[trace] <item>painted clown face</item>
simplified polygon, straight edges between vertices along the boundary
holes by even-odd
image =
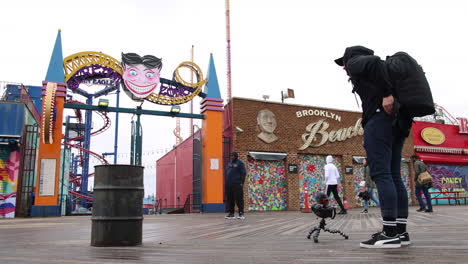
[[[158,86],[160,82],[160,69],[156,68],[148,68],[142,64],[137,64],[135,65],[125,65],[123,77],[126,88],[137,98],[144,98],[150,95]]]

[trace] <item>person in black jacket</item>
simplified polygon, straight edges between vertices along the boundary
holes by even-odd
[[[231,152],[231,161],[228,165],[226,172],[226,192],[228,208],[228,215],[224,218],[229,219],[235,219],[234,213],[235,211],[235,205],[236,203],[239,211],[239,219],[244,219],[244,208],[243,189],[243,185],[245,181],[246,171],[245,165],[242,161],[238,159],[238,152]]]
[[[397,248],[411,243],[406,228],[408,213],[408,196],[400,174],[402,150],[405,138],[411,123],[403,125],[401,120],[396,118],[395,114],[398,107],[392,93],[392,87],[387,72],[385,64],[372,50],[362,46],[347,47],[343,56],[334,61],[344,68],[353,86],[352,93],[357,92],[362,102],[362,123],[364,130],[364,146],[366,151],[370,169],[370,174],[376,185],[378,191],[383,222],[383,230],[372,235],[371,239],[361,242],[360,246],[366,248]]]

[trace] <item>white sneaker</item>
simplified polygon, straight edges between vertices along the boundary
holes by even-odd
[[[393,237],[389,237],[383,232],[379,232],[372,235],[371,239],[364,241],[360,243],[360,247],[367,248],[400,248],[401,246],[400,235],[396,235]]]

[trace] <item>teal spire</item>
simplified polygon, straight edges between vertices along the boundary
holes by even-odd
[[[220,90],[215,67],[214,63],[213,54],[210,54],[210,58],[208,70],[207,79],[208,80],[206,84],[203,93],[207,94],[207,98],[214,98],[221,99]]]
[[[61,30],[58,30],[58,32],[49,65],[46,77],[45,76],[45,81],[52,82],[60,83],[64,83],[65,82],[64,78],[63,57],[62,53],[61,34]]]

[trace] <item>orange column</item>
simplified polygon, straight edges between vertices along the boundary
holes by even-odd
[[[62,128],[63,112],[66,94],[66,83],[56,83],[57,87],[53,99],[54,105],[46,105],[47,103],[45,99],[47,92],[47,83],[49,82],[43,81],[42,98],[43,103],[42,108],[42,114],[39,149],[38,159],[35,204],[37,206],[59,206],[59,179],[61,163],[61,147],[63,137]],[[55,117],[52,121],[53,122],[52,137],[53,141],[49,144],[45,144],[43,138],[49,135],[43,135],[44,131],[43,125],[45,118],[46,109],[50,109]],[[54,208],[58,211],[52,210],[46,210],[49,212],[55,212],[50,215],[60,214],[59,208]],[[45,217],[49,215],[41,215]]]
[[[223,201],[224,192],[223,163],[222,136],[222,116],[223,108],[222,99],[214,98],[205,98],[201,103],[201,112],[206,116],[202,122],[202,196],[203,212],[225,212],[225,207]]]

